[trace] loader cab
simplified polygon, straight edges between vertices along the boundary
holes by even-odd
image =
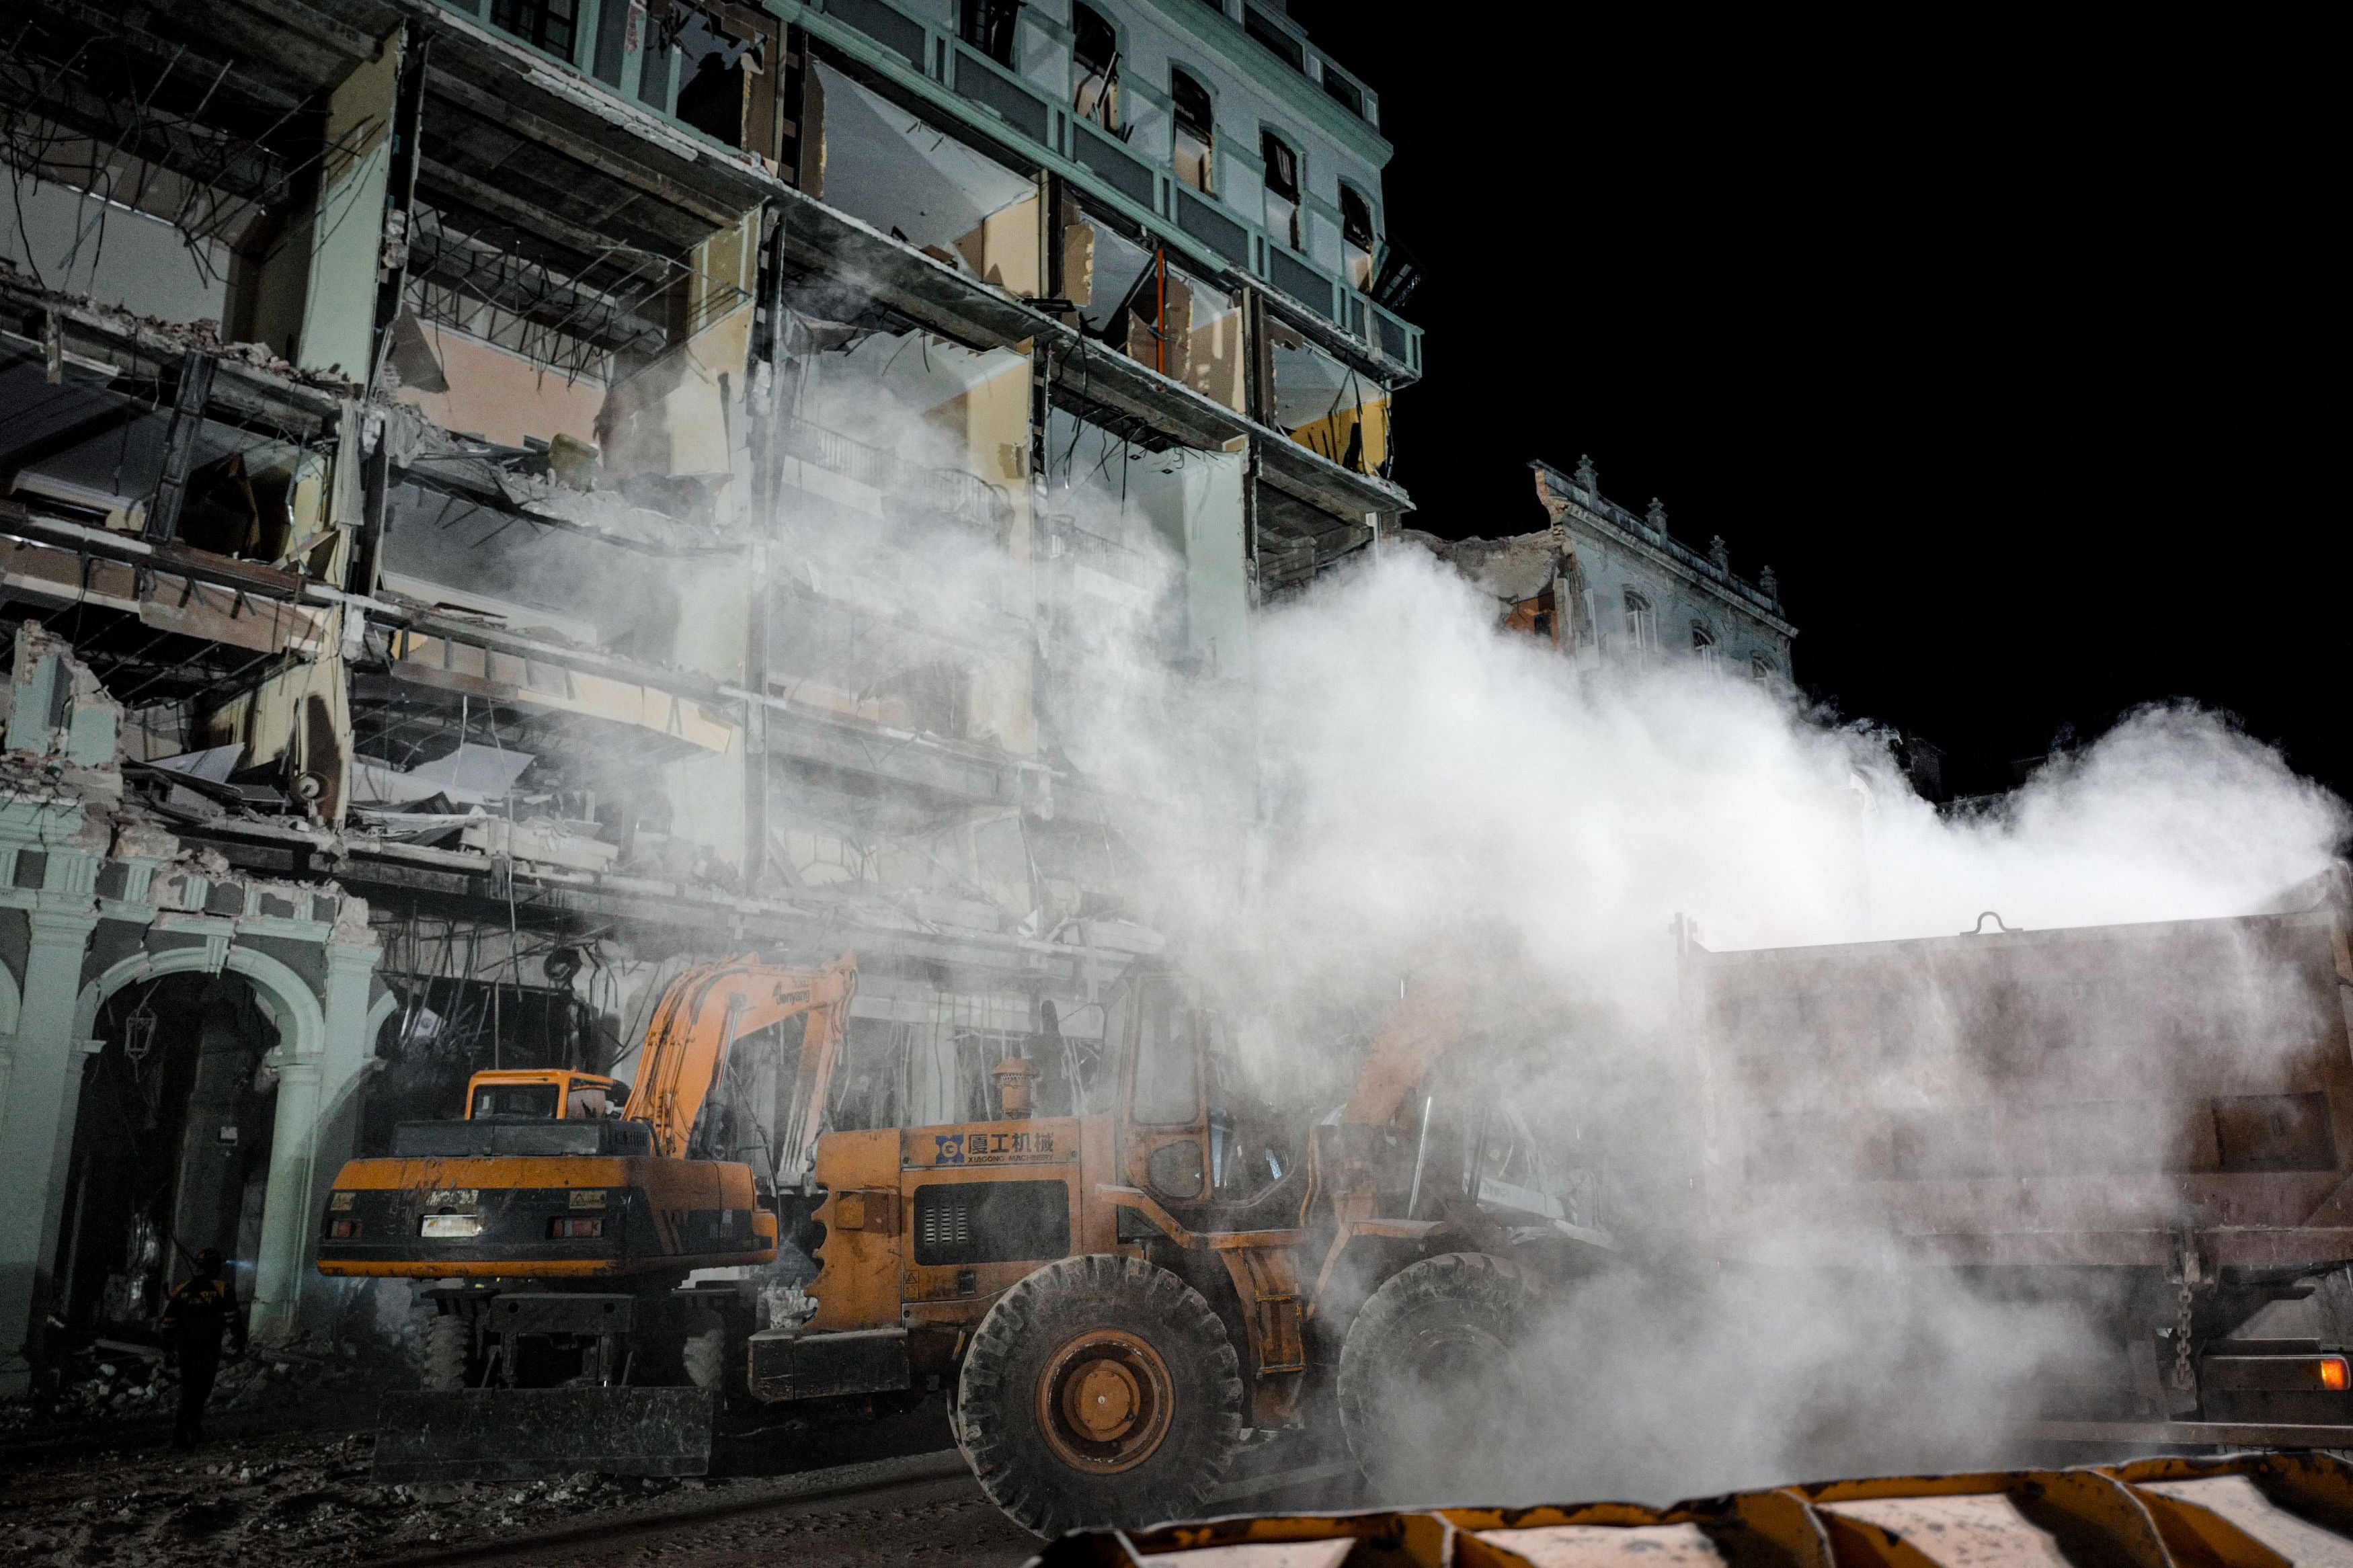
[[[1194,983],[1174,970],[1155,969],[1131,974],[1117,989],[1107,1009],[1106,1047],[1119,1064],[1119,1158],[1124,1180],[1175,1209],[1210,1205],[1256,1206],[1282,1201],[1269,1194],[1288,1186],[1299,1163],[1293,1140],[1253,1084],[1226,1018],[1204,1004]]]
[[[566,1069],[504,1069],[478,1072],[470,1079],[465,1120],[605,1120],[617,1116],[629,1090],[627,1085],[610,1078]]]

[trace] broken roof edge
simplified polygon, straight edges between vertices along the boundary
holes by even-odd
[[[1743,579],[1662,530],[1654,532],[1627,509],[1581,483],[1575,473],[1564,470],[1542,458],[1531,458],[1527,465],[1535,472],[1539,501],[1556,520],[1563,510],[1573,509],[1580,520],[1610,532],[1619,542],[1651,556],[1689,584],[1736,596],[1743,609],[1784,637],[1794,639],[1800,634],[1783,614],[1778,595]],[[1546,483],[1547,478],[1557,482],[1557,489]]]

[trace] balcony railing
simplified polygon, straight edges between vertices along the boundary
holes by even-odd
[[[817,0],[817,4],[772,6],[808,26],[815,34],[943,109],[1011,142],[1107,205],[1188,252],[1222,261],[1360,345],[1367,356],[1415,377],[1421,372],[1421,330],[1341,282],[1341,279],[1271,237],[1261,221],[1176,182],[1172,169],[1146,161],[1029,83],[963,44],[949,32],[901,10],[889,0]],[[691,139],[710,139],[671,113],[680,71],[649,66],[647,51],[619,49],[610,18],[626,18],[628,0],[582,0],[569,59],[518,37],[515,41],[577,70],[582,88],[597,87],[663,116]],[[436,0],[443,7],[480,26],[489,8],[479,0]]]

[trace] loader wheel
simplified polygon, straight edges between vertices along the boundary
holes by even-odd
[[[958,1386],[954,1430],[986,1495],[1020,1525],[1048,1538],[1083,1524],[1134,1525],[1194,1512],[1208,1489],[1221,1479],[1240,1445],[1242,1400],[1238,1358],[1219,1318],[1203,1297],[1171,1273],[1139,1259],[1097,1255],[1067,1258],[1039,1269],[1008,1290],[982,1320],[965,1358]]]
[[[1533,1284],[1516,1267],[1489,1255],[1454,1252],[1418,1261],[1389,1279],[1368,1300],[1347,1331],[1338,1366],[1335,1395],[1349,1452],[1376,1487],[1375,1502],[1436,1501],[1475,1482],[1483,1459],[1492,1456],[1500,1419],[1525,1384],[1518,1350],[1537,1300]]]
[[[725,1328],[720,1314],[705,1309],[691,1314],[687,1321],[688,1332],[682,1343],[681,1359],[686,1378],[694,1388],[708,1390],[721,1388],[725,1370]]]
[[[459,1314],[436,1312],[423,1324],[420,1387],[428,1392],[458,1392],[467,1387],[472,1338],[469,1321]]]

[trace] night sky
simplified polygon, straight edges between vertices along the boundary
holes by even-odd
[[[1429,279],[1404,312],[1426,328],[1426,380],[1399,401],[1398,475],[1421,508],[1412,525],[1453,537],[1542,527],[1525,461],[1593,456],[1606,494],[1637,510],[1662,497],[1676,536],[1699,548],[1722,532],[1743,576],[1772,564],[1795,623],[1799,682],[1846,716],[1881,719],[1944,747],[1947,789],[1965,794],[2008,787],[2014,765],[2149,701],[2188,697],[2231,711],[2310,775],[2353,795],[2353,740],[2337,703],[2349,545],[2322,454],[2341,446],[2345,394],[2315,363],[2341,360],[2342,242],[2326,240],[2344,184],[2308,61],[2293,38],[2127,33],[2062,40],[2022,15],[2007,25],[1951,12],[1912,38],[1760,13],[1728,31],[1721,13],[1683,13],[1649,34],[1604,31],[1596,8],[1493,7],[1381,31],[1363,5],[1293,0],[1291,14],[1377,89],[1396,155],[1385,180],[1388,231],[1420,258]]]

